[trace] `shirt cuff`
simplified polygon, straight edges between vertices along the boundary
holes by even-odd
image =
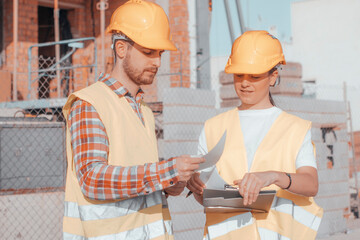
[[[173,185],[177,183],[178,181],[178,172],[176,168],[176,158],[170,158],[170,159],[162,161],[158,163],[158,173],[160,185],[161,185],[163,189],[164,189]]]

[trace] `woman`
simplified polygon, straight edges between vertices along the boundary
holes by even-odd
[[[281,64],[286,64],[280,42],[266,31],[247,31],[235,41],[225,71],[234,75],[234,88],[241,101],[241,106],[207,120],[199,140],[199,153],[204,154],[215,146],[225,130],[227,130],[227,136],[223,153],[215,168],[224,180],[229,184],[237,185],[240,193],[243,197],[244,204],[250,204],[256,201],[260,190],[273,190],[277,191],[271,210],[267,213],[236,212],[232,213],[207,213],[205,233],[208,239],[315,239],[322,215],[322,209],[316,205],[312,197],[318,193],[318,179],[314,149],[311,139],[311,122],[307,121],[285,112],[275,106],[270,93],[270,87],[275,85],[279,77],[278,68]],[[194,197],[201,203],[203,189],[205,185],[199,178],[199,173],[195,173],[188,183],[188,188],[194,193]]]

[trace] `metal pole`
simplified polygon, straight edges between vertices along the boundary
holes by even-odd
[[[352,119],[350,103],[347,99],[347,87],[346,82],[343,83],[344,93],[344,100],[346,104],[348,113],[348,117],[350,132],[350,136],[352,155],[352,159],[355,175],[355,185],[357,196],[358,208],[360,207],[360,203],[358,183],[357,169],[355,156],[354,143],[354,136],[353,132]]]
[[[241,33],[242,35],[245,31],[245,29],[243,17],[241,6],[241,4],[240,0],[236,0],[237,11],[238,15],[239,24],[240,24]]]
[[[17,101],[17,67],[18,63],[17,59],[18,55],[18,0],[13,0],[13,25],[14,51],[14,57],[13,76],[13,101]]]
[[[96,82],[98,77],[98,59],[97,50],[96,39],[94,39],[94,54],[95,58],[94,56],[95,60],[94,58],[95,71],[94,82]],[[87,80],[87,87],[89,84],[89,80]]]
[[[234,42],[235,39],[233,30],[233,26],[232,22],[231,15],[228,3],[228,0],[224,0],[225,7],[227,20],[228,24],[229,31],[231,39],[231,42]]]
[[[31,66],[32,68],[31,64],[32,56],[31,57],[32,52],[32,48],[31,45],[28,49],[28,95],[27,99],[30,100],[31,98],[31,81],[32,71]]]
[[[32,48],[36,47],[40,47],[53,46],[57,44],[67,44],[77,42],[81,42],[91,40],[95,40],[93,41],[97,40],[93,37],[87,37],[85,38],[79,38],[66,40],[62,40],[58,42],[50,42],[42,43],[31,45]]]
[[[55,42],[59,42],[60,41],[59,26],[59,13],[58,4],[58,0],[54,0],[54,18],[55,36]],[[57,93],[59,99],[61,96],[61,87],[60,70],[58,69],[56,70],[57,84]],[[59,44],[56,44],[55,47],[55,52],[56,62],[59,62],[60,58],[60,48]]]
[[[182,52],[181,48],[178,48],[180,53],[180,70],[179,68],[180,72],[180,87],[183,87],[183,72],[182,68],[183,70],[182,61]]]
[[[104,72],[105,72],[105,31],[104,33],[105,27],[105,12],[106,6],[105,8],[106,3],[105,0],[101,0],[100,5],[100,21],[101,39],[101,71]]]

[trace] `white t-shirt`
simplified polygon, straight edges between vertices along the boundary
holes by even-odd
[[[255,153],[258,147],[269,130],[274,122],[277,118],[282,112],[282,110],[276,107],[272,107],[267,109],[253,110],[239,110],[238,112],[245,145],[249,170],[252,164]],[[305,166],[309,166],[317,168],[316,164],[316,160],[314,156],[314,149],[311,140],[311,130],[309,130],[306,135],[296,159],[296,169]],[[205,133],[204,128],[203,128],[199,138],[198,154],[205,154],[208,152]]]

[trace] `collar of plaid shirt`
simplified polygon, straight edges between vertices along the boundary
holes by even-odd
[[[136,94],[135,98],[131,95],[129,91],[122,85],[122,83],[117,80],[113,78],[108,74],[101,73],[101,74],[99,77],[98,81],[102,81],[120,97],[129,97],[135,100],[137,104],[140,104],[141,100],[143,100],[144,93],[142,89],[140,87]]]

